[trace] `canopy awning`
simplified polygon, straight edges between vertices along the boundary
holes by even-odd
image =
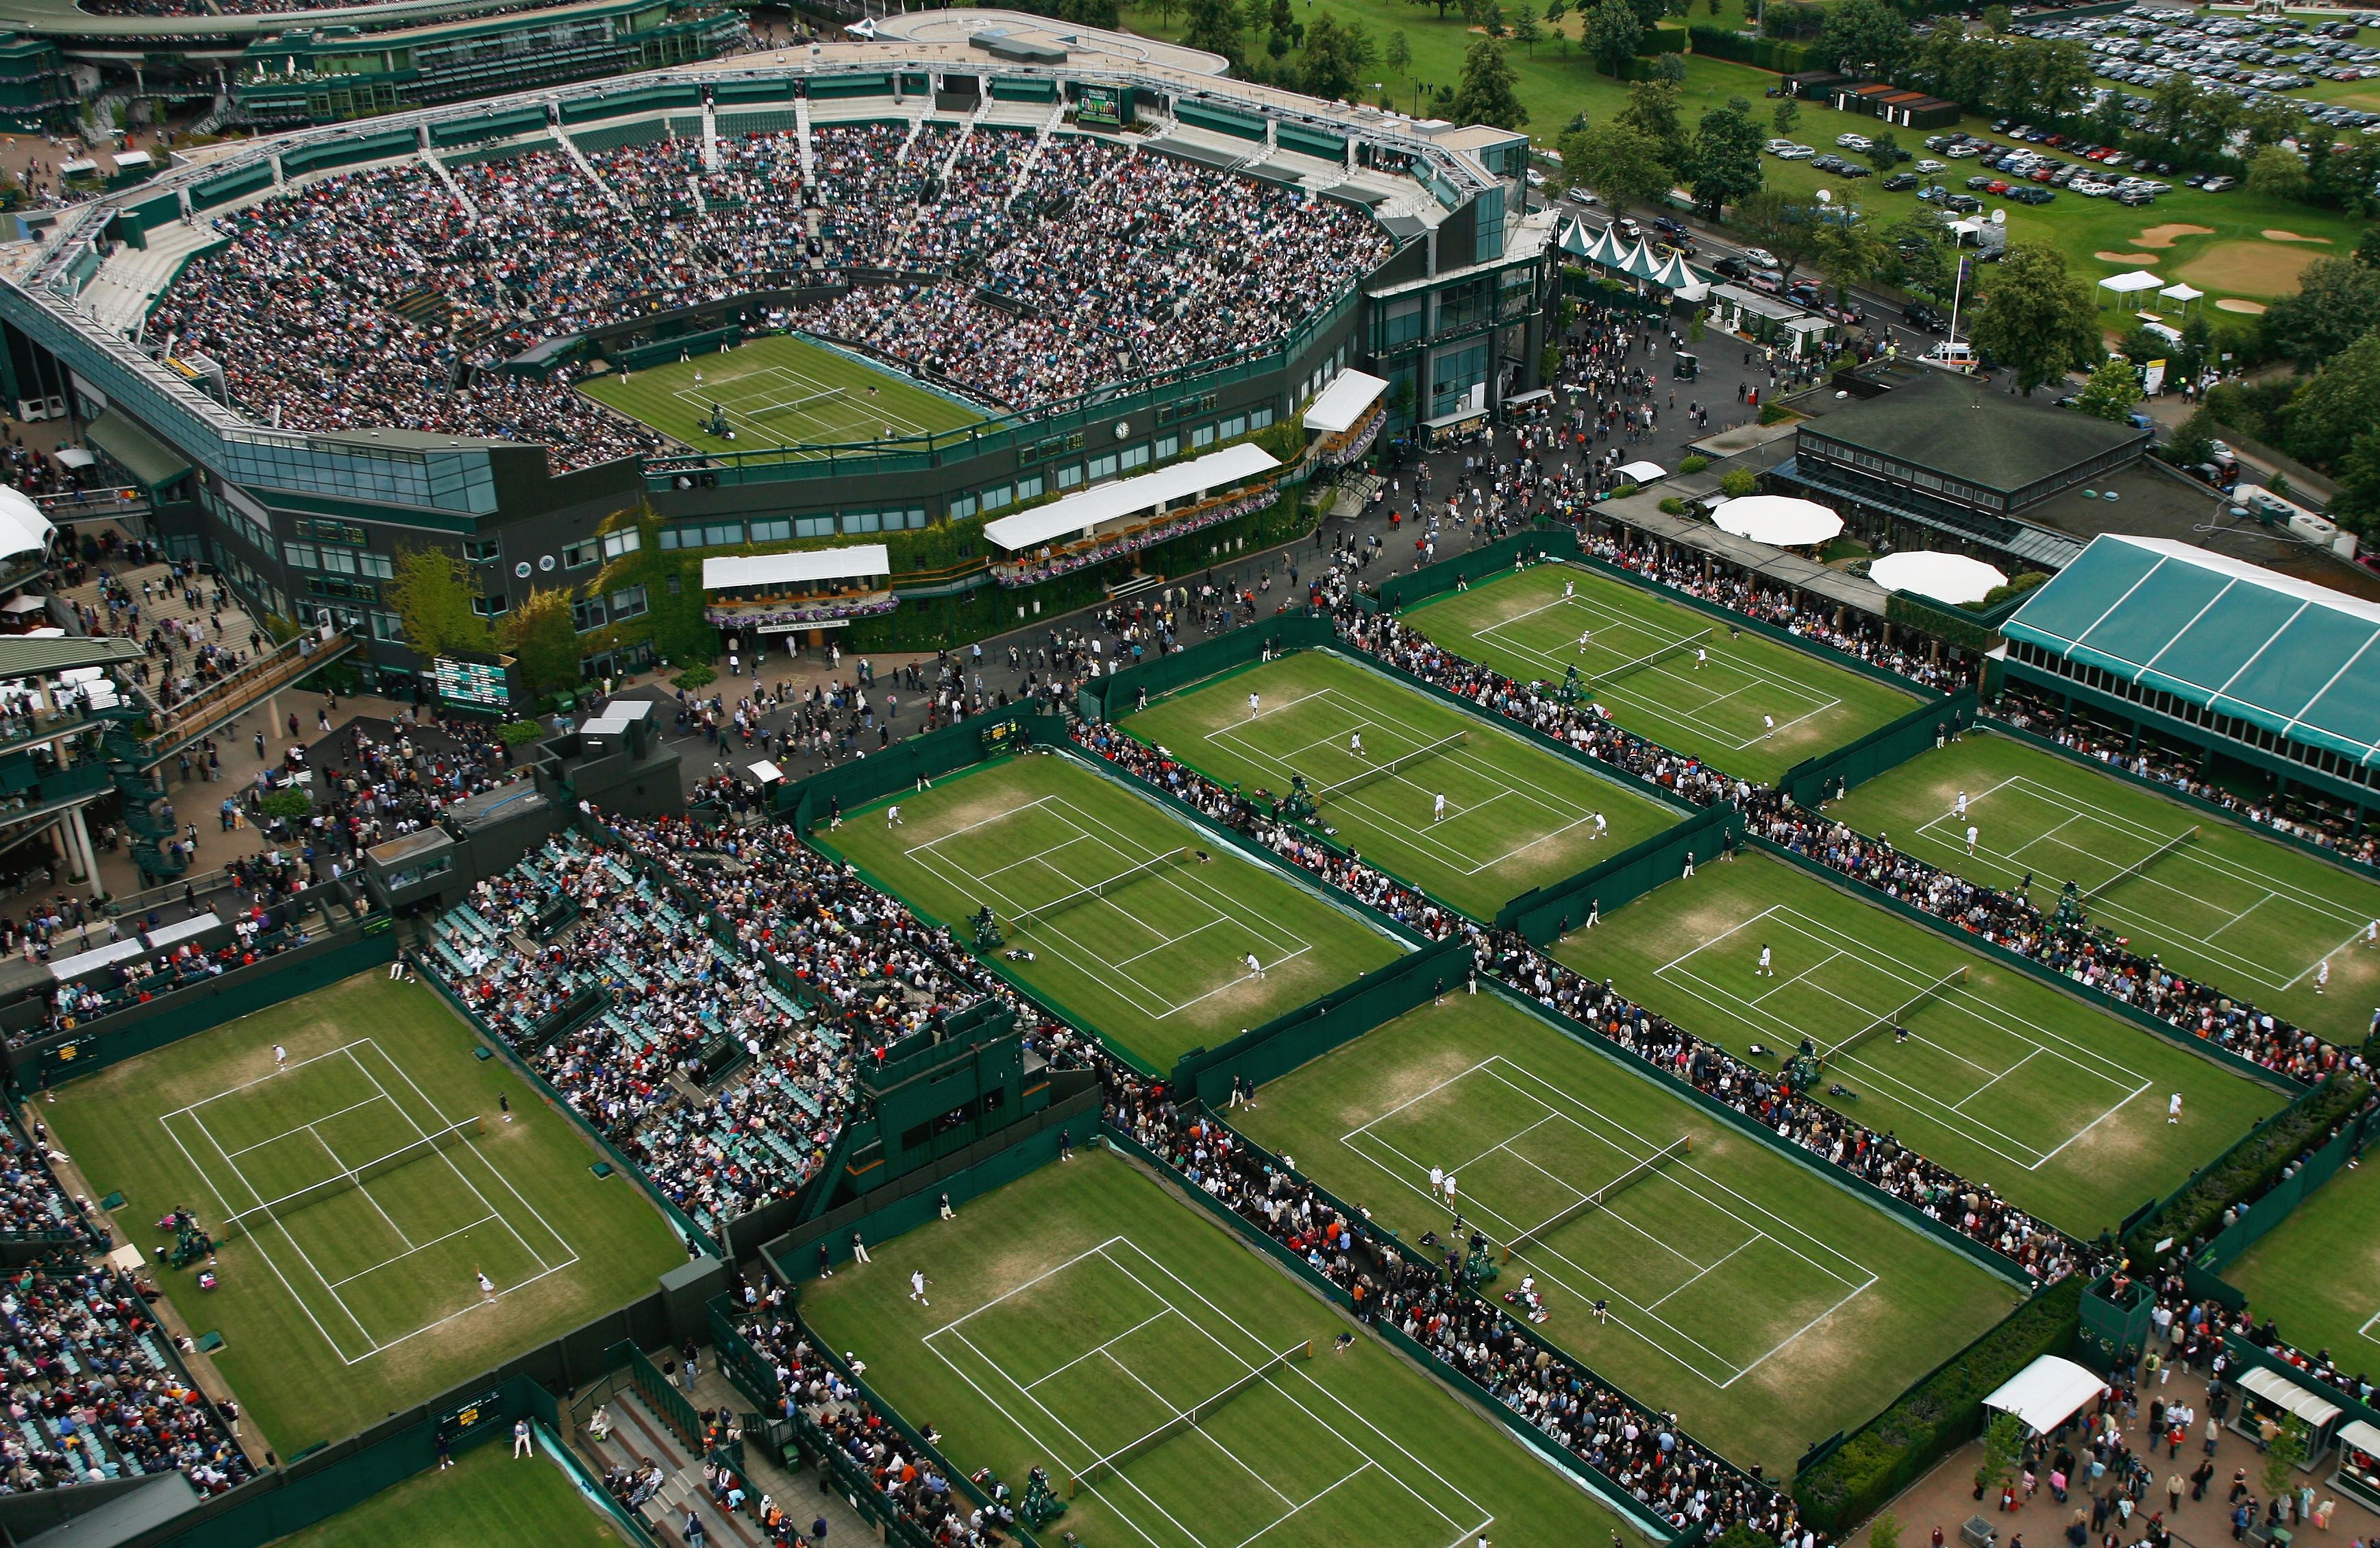
[[[2380,1457],[2380,1428],[2362,1420],[2350,1420],[2337,1431],[2338,1439],[2345,1445],[2370,1456]]]
[[[2042,1356],[1984,1399],[1985,1408],[2011,1413],[2035,1433],[2046,1433],[2066,1421],[2106,1390],[2102,1378],[2076,1362],[2056,1356]]]
[[[1354,369],[1344,370],[1320,392],[1303,418],[1304,428],[1330,434],[1342,433],[1357,423],[1385,392],[1389,384],[1386,380]]]
[[[765,785],[785,778],[783,769],[769,760],[759,760],[747,766],[747,774],[756,784]]]
[[[1845,523],[1838,513],[1814,502],[1799,498],[1772,495],[1754,495],[1725,501],[1711,513],[1714,523],[1723,530],[1773,546],[1791,547],[1824,542],[1840,534]]]
[[[2156,289],[2165,284],[2160,277],[2147,271],[2132,271],[2127,273],[2105,277],[2098,282],[2100,287],[2121,295]]]
[[[151,494],[191,470],[188,459],[141,427],[111,410],[104,411],[86,428],[86,437],[92,445],[115,461]]]
[[[705,558],[701,581],[705,591],[734,591],[891,575],[888,544],[859,544],[747,556]]]
[[[2238,1384],[2319,1430],[2337,1420],[2344,1411],[2338,1403],[2265,1367],[2250,1367],[2241,1371]]]
[[[1629,463],[1617,469],[1617,476],[1624,481],[1632,481],[1641,485],[1667,476],[1665,469],[1651,461],[1641,460]]]
[[[1895,554],[1872,562],[1868,578],[1889,591],[1917,593],[1944,602],[1961,604],[1979,602],[1992,590],[2008,582],[2004,572],[1982,561],[1953,554],[1918,551]]]
[[[27,594],[20,594],[11,598],[4,604],[0,604],[0,611],[13,617],[26,614],[42,612],[46,607],[46,599],[41,596]]]
[[[1276,457],[1251,443],[1245,443],[1172,467],[1079,492],[1042,506],[988,523],[983,533],[992,543],[1012,554],[1026,551],[1051,541],[1087,532],[1103,523],[1213,491],[1233,488],[1281,466]]]
[[[2201,299],[2205,293],[2185,283],[2177,283],[2162,288],[2158,293],[2162,297],[2178,301],[2186,302]]]
[[[62,446],[54,450],[51,455],[61,466],[77,470],[92,466],[97,461],[92,453],[79,446]]]

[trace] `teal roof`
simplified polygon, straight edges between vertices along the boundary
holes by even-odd
[[[2372,765],[2380,758],[2380,605],[2171,541],[2110,534],[2095,538],[2081,556],[2036,591],[2002,628],[2005,636],[2264,727],[2283,737]]]

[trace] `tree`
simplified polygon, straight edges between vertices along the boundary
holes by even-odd
[[[2261,322],[2262,337],[2269,350],[2293,362],[2301,372],[2310,372],[2380,323],[2380,269],[2350,259],[2325,258],[2311,264],[2301,274],[2298,291],[2274,300]]]
[[[1906,155],[1899,145],[1896,136],[1885,129],[1873,137],[1870,150],[1866,153],[1868,161],[1880,173],[1888,173]]]
[[[1771,122],[1777,136],[1790,137],[1800,119],[1800,104],[1798,99],[1786,95],[1778,100],[1771,115]]]
[[[2380,225],[2367,226],[2360,238],[2352,256],[2356,262],[2368,268],[2380,270]]]
[[[2308,1454],[2309,1432],[2304,1421],[2291,1415],[2266,1446],[2261,1475],[2268,1497],[2290,1490],[2293,1472]]]
[[[2095,370],[2073,405],[2082,413],[2117,423],[2126,423],[2141,392],[2141,381],[2131,361],[2123,356],[2111,355]]]
[[[1465,54],[1460,80],[1450,115],[1456,122],[1514,129],[1527,123],[1529,115],[1517,99],[1515,76],[1502,47],[1491,39],[1482,38],[1472,43]]]
[[[1673,87],[1682,87],[1685,78],[1686,68],[1682,55],[1666,51],[1657,55],[1652,61],[1652,80]]]
[[[563,587],[537,590],[507,617],[507,649],[517,659],[519,669],[533,694],[540,696],[564,690],[579,681],[579,649],[568,591]]]
[[[1633,55],[1643,38],[1642,24],[1624,0],[1601,0],[1590,10],[1584,13],[1582,20],[1583,40],[1589,55],[1609,66],[1616,75],[1624,61]]]
[[[1328,10],[1319,12],[1307,30],[1300,72],[1302,88],[1309,94],[1329,100],[1343,99],[1356,88],[1358,63],[1355,41]]]
[[[1928,213],[1912,213],[1886,229],[1883,235],[1891,247],[1890,269],[1896,270],[1902,287],[1932,297],[1947,297],[1953,289],[1949,250],[1941,223]]]
[[[2210,411],[2202,405],[2177,429],[2159,454],[2170,463],[2186,469],[2211,460],[2216,425]]]
[[[1185,28],[1183,41],[1186,46],[1217,54],[1237,64],[1243,59],[1241,10],[1230,0],[1184,0]]]
[[[2380,333],[2367,334],[2331,359],[2300,388],[2280,413],[2284,448],[2296,457],[2322,468],[2344,457],[2357,438],[2380,422]]]
[[[1571,9],[1569,0],[1547,0],[1542,18],[1548,26],[1558,28],[1560,23]]]
[[[495,640],[486,621],[474,610],[473,603],[480,594],[477,575],[459,556],[444,550],[426,547],[399,549],[395,557],[395,577],[382,587],[383,597],[395,609],[403,625],[407,645],[425,657],[468,651],[492,651]]]
[[[2004,1410],[1995,1412],[1984,1434],[1984,1455],[1974,1475],[1978,1498],[1991,1489],[2004,1486],[2012,1480],[2014,1466],[2022,1450],[2023,1433],[2022,1422],[2015,1414]]]
[[[1689,144],[1680,112],[1680,91],[1674,83],[1658,79],[1645,79],[1630,83],[1627,101],[1616,116],[1618,121],[1649,137],[1660,146],[1664,161],[1675,171],[1682,168]]]
[[[2060,379],[2070,369],[2095,364],[2103,350],[2089,285],[2069,273],[2062,251],[2044,244],[2024,242],[2009,248],[1970,333],[1975,346],[2014,369],[2020,389],[2028,395],[2044,384]]]
[[[1406,33],[1401,30],[1391,32],[1386,47],[1384,60],[1390,72],[1402,78],[1409,79],[1413,61],[1411,47]]]
[[[1776,189],[1765,189],[1737,202],[1731,223],[1734,227],[1778,260],[1783,279],[1790,280],[1795,269],[1815,251],[1816,228]]]
[[[2337,467],[2338,492],[2327,507],[2327,514],[2359,533],[2367,534],[2380,528],[2380,428],[2359,434]]]
[[[1901,1527],[1897,1516],[1888,1511],[1879,1514],[1872,1519],[1868,1533],[1869,1548],[1899,1548]]]
[[[1603,199],[1617,218],[1630,206],[1651,204],[1669,190],[1672,178],[1657,142],[1638,130],[1620,122],[1585,129],[1563,140],[1563,154],[1572,173]]]
[[[1839,306],[1851,287],[1879,276],[1890,260],[1891,250],[1885,238],[1859,218],[1822,225],[1815,228],[1815,258],[1835,284]]]
[[[2305,160],[2296,152],[2277,144],[2271,144],[2257,152],[2250,163],[2245,183],[2248,192],[2286,201],[2300,200],[2306,194],[2309,179]]]
[[[1883,0],[1842,0],[1828,10],[1817,43],[1820,57],[1832,63],[1870,69],[1880,76],[1890,76],[1907,53],[1910,33],[1908,20]]]
[[[1510,31],[1513,40],[1523,45],[1530,56],[1534,57],[1534,47],[1544,37],[1544,31],[1535,13],[1526,4],[1522,4],[1510,26]]]
[[[1699,122],[1686,168],[1696,202],[1715,217],[1723,206],[1737,203],[1762,189],[1761,136],[1751,104],[1742,97],[1730,97],[1722,106],[1706,112]]]
[[[1983,15],[1984,22],[1988,30],[1996,36],[2006,35],[2012,18],[2011,8],[2003,3],[1985,6]]]

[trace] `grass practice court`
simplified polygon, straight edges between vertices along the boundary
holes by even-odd
[[[873,1264],[846,1266],[803,1287],[804,1318],[820,1337],[864,1359],[870,1385],[904,1413],[934,1418],[954,1466],[987,1468],[1021,1493],[1028,1468],[1042,1466],[1071,1508],[1048,1534],[1134,1548],[1467,1548],[1483,1535],[1503,1548],[1569,1548],[1609,1541],[1618,1519],[1502,1432],[1237,1240],[1220,1225],[1112,1153],[1088,1148],[960,1208],[957,1217],[872,1247]],[[906,1298],[911,1271],[928,1275],[927,1306]],[[1341,1332],[1357,1333],[1345,1353],[1332,1351]]]
[[[1750,631],[1731,635],[1727,625],[1683,603],[1575,565],[1549,562],[1425,602],[1405,614],[1405,621],[1451,651],[1525,681],[1562,682],[1575,666],[1586,693],[1603,705],[1619,725],[1734,775],[1767,783],[1802,760],[1843,745],[1906,713],[1918,703],[1912,694]]]
[[[2360,1169],[2342,1169],[2307,1196],[2286,1220],[2220,1271],[2220,1277],[2243,1291],[2258,1318],[2275,1318],[2284,1336],[2301,1349],[2329,1349],[2344,1371],[2369,1371],[2380,1362],[2380,1165],[2368,1154]]]
[[[117,1221],[149,1256],[197,1331],[225,1335],[215,1359],[283,1454],[343,1435],[498,1363],[506,1352],[568,1330],[639,1295],[684,1255],[662,1216],[624,1177],[594,1178],[595,1152],[561,1115],[545,1109],[503,1060],[475,1061],[472,1034],[429,988],[361,976],[66,1084],[47,1114],[96,1188],[128,1195]],[[193,1211],[217,1243],[218,1289],[202,1293],[194,1281],[203,1259],[177,1272],[164,1263],[176,1234],[157,1223],[176,1206]],[[510,1096],[512,1122],[498,1110],[498,1095]]]
[[[564,1470],[542,1455],[515,1460],[507,1434],[480,1444],[457,1456],[452,1469],[421,1472],[273,1545],[279,1548],[486,1548],[497,1544],[538,1544],[540,1548],[613,1548],[626,1541],[613,1523],[589,1507]]]
[[[1606,1057],[1519,1005],[1488,992],[1423,1006],[1261,1089],[1257,1106],[1233,1113],[1237,1126],[1415,1245],[1429,1232],[1451,1237],[1455,1210],[1503,1262],[1490,1294],[1506,1294],[1532,1275],[1548,1316],[1535,1330],[1640,1398],[1676,1410],[1690,1432],[1740,1462],[1788,1468],[1808,1444],[1871,1416],[1904,1386],[2005,1312],[2015,1287]],[[1432,1175],[1440,1171],[1456,1179],[1452,1211]],[[1445,1246],[1415,1249],[1442,1259]]]
[[[1782,861],[1750,853],[1664,885],[1556,948],[1558,958],[1742,1057],[1774,1070],[1807,1039],[1825,1067],[1815,1095],[2086,1240],[2179,1183],[2285,1101],[2280,1092],[1847,894]],[[2173,1094],[2182,1096],[2180,1122],[2167,1122]]]
[[[627,373],[597,377],[580,384],[589,396],[699,451],[746,451],[849,445],[961,429],[986,420],[986,414],[899,374],[797,335],[771,335],[721,351]],[[731,439],[712,433],[714,408],[734,433]]]
[[[1397,957],[1403,944],[1284,872],[1253,859],[1067,754],[1028,754],[981,766],[937,784],[931,791],[848,813],[841,829],[814,835],[964,941],[978,908],[992,908],[1004,939],[987,957],[1160,1071],[1193,1047],[1215,1046]]]
[[[1466,713],[1332,652],[1307,650],[1169,697],[1123,722],[1123,728],[1216,779],[1279,795],[1290,789],[1292,774],[1305,775],[1324,823],[1368,859],[1478,920],[1492,920],[1500,907],[1530,888],[1565,879],[1678,822],[1682,813]]]
[[[2380,950],[2363,944],[2366,929],[2380,917],[2380,884],[2294,847],[2006,736],[1972,733],[1951,746],[1930,750],[1856,788],[1828,811],[1861,832],[1886,832],[1906,852],[1976,882],[2013,890],[2030,875],[2035,905],[2051,911],[2066,881],[2078,883],[2088,917],[2180,970],[2334,1041],[2362,1042],[2380,998]],[[1974,854],[1967,854],[1966,828],[1978,830]],[[2322,993],[2315,992],[2325,960],[2331,971]]]

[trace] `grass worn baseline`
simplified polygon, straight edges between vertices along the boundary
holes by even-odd
[[[2223,1270],[2220,1276],[2247,1294],[2252,1311],[2275,1320],[2284,1338],[2302,1349],[2328,1348],[2344,1371],[2369,1371],[2380,1362],[2380,1166],[2368,1159],[2357,1170],[2341,1169],[2313,1192],[2281,1224]]]
[[[544,1457],[512,1458],[508,1436],[482,1443],[459,1456],[451,1469],[419,1473],[275,1544],[275,1548],[483,1548],[495,1544],[537,1543],[541,1548],[612,1548],[625,1541],[615,1527],[587,1505],[564,1470]]]
[[[2008,737],[1970,734],[1950,746],[1928,751],[1854,789],[1828,811],[1862,832],[1888,834],[1897,847],[1979,883],[2014,890],[2029,876],[2034,902],[2049,912],[2067,880],[2078,883],[2091,918],[2172,968],[2332,1040],[2362,1041],[2380,998],[2380,950],[2363,944],[2366,928],[2380,916],[2380,884],[2256,832]],[[1965,829],[1977,828],[1974,854],[1967,854]],[[2329,982],[2317,993],[2322,962],[2330,963]]]
[[[1429,1173],[1452,1172],[1465,1225],[1500,1245],[1523,1238],[1491,1291],[1509,1293],[1532,1275],[1547,1316],[1535,1331],[1641,1399],[1677,1412],[1690,1432],[1737,1462],[1787,1469],[1810,1443],[1864,1421],[1915,1378],[2003,1315],[2018,1292],[2005,1281],[1494,993],[1476,993],[1418,1008],[1268,1085],[1234,1122],[1410,1243],[1452,1232],[1453,1218]]]
[[[984,421],[988,416],[900,375],[796,335],[771,335],[726,350],[625,373],[597,377],[581,384],[587,395],[699,451],[749,451],[855,444],[960,429]],[[713,407],[725,416],[733,439],[711,433]]]
[[[1541,564],[1427,601],[1405,612],[1404,620],[1449,650],[1524,681],[1561,682],[1575,665],[1588,695],[1602,703],[1619,725],[1733,775],[1767,783],[1800,761],[1845,744],[1910,712],[1919,701],[1912,694],[1749,630],[1734,635],[1709,614],[1576,565]]]
[[[1281,795],[1295,773],[1306,775],[1324,822],[1364,857],[1476,919],[1491,920],[1500,907],[1528,889],[1564,879],[1680,821],[1680,811],[1523,739],[1488,717],[1461,711],[1333,652],[1307,651],[1233,673],[1160,701],[1123,721],[1124,730],[1221,781]],[[1378,771],[1417,752],[1428,754],[1378,778]]]
[[[1901,1020],[1831,1058],[1815,1095],[2080,1237],[2088,1238],[2174,1187],[2286,1100],[2278,1091],[1779,860],[1752,851],[1657,889],[1555,948],[1561,962],[1770,1070],[1804,1040],[1825,1052],[1906,1006]],[[2182,1096],[2179,1121],[2168,1122],[2169,1100]]]
[[[1333,1353],[1335,1337],[1355,1326],[1195,1206],[1111,1152],[1087,1148],[872,1250],[873,1263],[845,1267],[803,1287],[803,1314],[822,1339],[862,1357],[875,1390],[906,1415],[931,1418],[954,1465],[971,1472],[985,1466],[1019,1492],[1031,1467],[1045,1467],[1062,1493],[1070,1475],[1087,1474],[1066,1516],[1050,1529],[1106,1548],[1464,1548],[1483,1535],[1501,1548],[1569,1548],[1609,1541],[1618,1518],[1512,1437],[1366,1335]],[[1156,1438],[1109,1468],[1089,1465],[1151,1434]],[[912,1271],[927,1274],[927,1305],[906,1298]],[[1312,1358],[1274,1359],[1311,1344]],[[1174,1420],[1204,1404],[1195,1424]]]
[[[595,1153],[563,1115],[546,1109],[504,1061],[476,1061],[472,1033],[431,991],[374,971],[109,1067],[61,1088],[47,1115],[95,1188],[127,1194],[118,1221],[159,1264],[160,1282],[194,1329],[225,1336],[214,1360],[282,1455],[345,1435],[643,1294],[684,1255],[666,1222],[625,1177],[591,1176]],[[155,1224],[176,1206],[192,1209],[218,1241],[218,1289],[200,1290],[197,1262],[178,1273],[162,1264],[174,1235]]]
[[[930,920],[948,925],[965,941],[978,908],[991,907],[1007,939],[991,958],[1156,1069],[1168,1070],[1184,1052],[1220,1043],[1396,958],[1406,947],[1386,932],[1067,754],[1030,754],[980,766],[938,783],[932,790],[847,812],[841,829],[815,835]]]

